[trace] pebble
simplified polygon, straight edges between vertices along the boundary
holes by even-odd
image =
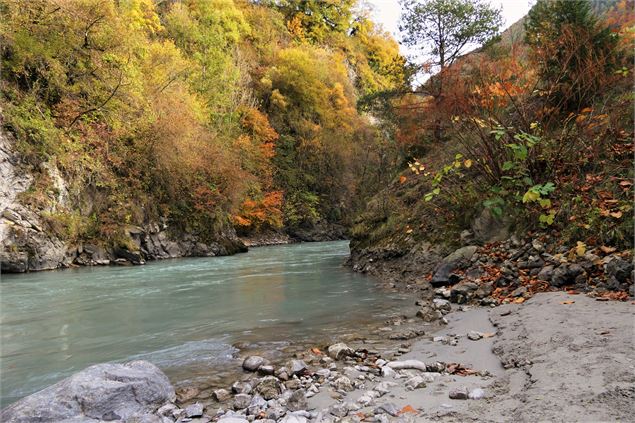
[[[400,411],[399,407],[396,404],[392,403],[385,403],[387,404],[383,404],[376,409],[376,413],[377,411],[382,412],[384,412],[394,417],[398,416]]]
[[[197,402],[198,403],[192,404],[190,405],[185,408],[185,416],[190,418],[195,417],[199,417],[203,415],[203,405]]]
[[[468,394],[468,398],[473,400],[477,400],[481,399],[485,397],[485,392],[483,389],[479,388],[475,388],[475,389],[470,390]]]
[[[482,338],[482,334],[478,332],[474,331],[470,331],[467,335],[467,338],[473,341],[476,341],[481,339]]]
[[[451,399],[455,399],[462,400],[468,399],[468,392],[466,388],[458,388],[450,390],[449,394],[449,398]]]

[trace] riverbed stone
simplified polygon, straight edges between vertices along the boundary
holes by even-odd
[[[354,350],[344,343],[337,343],[328,347],[327,351],[330,358],[337,360],[341,360],[348,356],[354,355]]]
[[[307,369],[307,366],[305,362],[301,360],[293,359],[288,362],[286,367],[289,369],[290,375],[297,375],[299,376],[305,373]]]
[[[304,410],[308,408],[308,404],[306,395],[303,389],[298,389],[293,392],[287,400],[287,408],[291,411],[297,411]]]
[[[468,399],[468,392],[467,388],[456,388],[449,391],[449,398],[452,399],[463,400]]]
[[[274,376],[267,376],[262,378],[256,387],[256,392],[260,394],[264,399],[269,400],[278,397],[281,392],[281,384],[279,380]]]
[[[22,423],[38,421],[58,421],[74,419],[119,419],[123,420],[153,412],[166,403],[175,400],[175,392],[167,377],[154,365],[146,361],[135,361],[123,364],[106,363],[92,366],[39,392],[26,397],[0,411],[0,421]]]
[[[252,398],[251,396],[247,394],[242,393],[234,396],[233,408],[236,410],[240,410],[245,409],[250,405]]]
[[[265,360],[263,357],[257,356],[249,356],[244,359],[244,360],[242,364],[243,369],[253,372],[257,371],[259,367],[265,364]]]
[[[228,401],[231,397],[231,395],[229,391],[225,389],[218,389],[213,391],[212,396],[215,400],[219,402],[223,402]]]
[[[251,384],[247,382],[239,381],[237,381],[232,384],[231,389],[234,394],[247,394],[251,393],[252,389],[253,389]]]
[[[349,392],[354,390],[353,384],[349,378],[345,376],[340,376],[339,378],[335,379],[332,383],[333,388],[338,391],[342,391]]]
[[[189,418],[198,417],[199,417],[203,415],[203,405],[197,402],[198,403],[188,405],[185,409],[184,412],[185,416]]]

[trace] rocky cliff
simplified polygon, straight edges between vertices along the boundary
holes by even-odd
[[[204,242],[194,234],[172,232],[167,222],[149,222],[141,226],[121,224],[126,237],[125,247],[114,245],[107,240],[97,239],[79,242],[70,242],[60,238],[48,226],[48,222],[43,217],[49,214],[72,210],[75,206],[69,198],[65,180],[55,165],[51,163],[41,163],[39,171],[47,173],[53,187],[52,206],[42,209],[35,209],[22,203],[21,196],[30,189],[34,180],[29,167],[15,151],[14,142],[7,134],[0,132],[0,251],[1,269],[3,273],[14,273],[54,269],[80,265],[142,264],[149,260],[190,256],[206,256],[227,255],[247,250],[245,246],[237,237],[234,230],[229,226],[218,231],[215,242]]]

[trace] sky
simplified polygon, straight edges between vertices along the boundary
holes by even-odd
[[[400,7],[397,0],[366,0],[366,2],[373,6],[373,13],[374,21],[382,24],[386,30],[390,32],[398,41],[400,38],[398,28],[400,13]],[[535,0],[488,0],[491,4],[497,7],[502,6],[503,25],[502,30],[510,26],[525,15],[529,11],[531,4],[535,3]],[[402,54],[407,55],[412,53],[408,48],[401,45]]]

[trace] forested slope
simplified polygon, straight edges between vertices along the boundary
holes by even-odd
[[[587,2],[583,1],[538,1],[527,17],[502,34],[499,40],[462,57],[409,94],[392,100],[389,107],[398,129],[397,140],[403,154],[402,173],[372,199],[352,230],[352,263],[357,270],[386,276],[395,281],[433,281],[444,256],[461,246],[482,246],[482,264],[476,256],[471,260],[488,268],[493,280],[514,269],[516,259],[527,273],[527,257],[538,257],[542,265],[562,266],[562,272],[572,266],[592,264],[574,284],[575,272],[566,273],[566,284],[586,291],[605,286],[606,276],[594,277],[617,254],[631,270],[633,239],[633,32],[635,20],[632,1]],[[461,269],[457,269],[456,281],[489,280],[478,271],[464,276]],[[629,269],[612,286],[617,290],[633,285]],[[493,288],[516,287],[503,278]],[[536,282],[536,269],[526,281]],[[385,102],[374,105],[381,110]]]
[[[167,256],[227,254],[244,248],[234,232],[247,236],[269,231],[310,233],[316,226],[339,238],[369,196],[394,175],[386,170],[394,155],[386,129],[357,111],[357,99],[379,92],[398,89],[404,85],[404,63],[395,41],[369,20],[368,13],[352,0],[328,2],[294,0],[276,1],[191,0],[179,1],[124,0],[4,0],[0,2],[1,94],[4,172],[27,176],[29,189],[12,195],[16,202],[2,213],[5,270],[49,268],[67,264],[105,262],[116,257],[137,262]],[[56,246],[53,257],[44,258],[52,249],[39,240],[42,236]]]

